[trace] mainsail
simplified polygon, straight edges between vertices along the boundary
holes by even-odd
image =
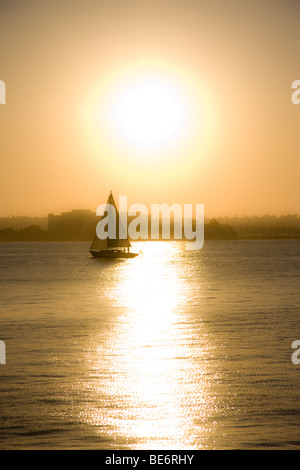
[[[113,196],[111,191],[108,198],[107,203],[114,207],[116,215],[116,238],[107,238],[103,240],[99,239],[96,232],[94,239],[90,248],[90,250],[106,250],[114,248],[114,249],[119,248],[129,248],[131,245],[128,238],[124,239],[119,239],[120,226],[121,224],[122,233],[127,233],[127,226],[125,232],[122,224],[120,220],[119,213],[117,208]],[[110,214],[112,212],[106,211]]]
[[[107,239],[103,240],[99,239],[96,233],[95,236],[91,245],[90,250],[107,250],[108,248],[108,246]]]

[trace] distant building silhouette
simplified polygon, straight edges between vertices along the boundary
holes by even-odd
[[[70,212],[61,213],[60,215],[55,215],[51,212],[48,216],[48,228],[49,234],[57,236],[65,237],[70,236],[77,239],[90,239],[94,236],[97,223],[99,220],[95,213],[89,210],[77,209]]]
[[[300,217],[296,214],[289,214],[278,216],[270,215],[258,216],[256,215],[252,216],[218,217],[218,222],[223,223],[229,224],[232,226],[264,227],[300,227]]]

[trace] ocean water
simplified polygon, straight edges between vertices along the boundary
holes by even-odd
[[[134,244],[133,249],[143,250],[138,258],[121,261],[98,260],[90,257],[87,243],[0,243],[0,339],[6,343],[6,364],[0,365],[0,449],[151,449],[300,449],[300,366],[292,363],[292,342],[300,339],[300,241],[274,241],[207,241],[201,251],[186,251],[183,242],[146,242]]]

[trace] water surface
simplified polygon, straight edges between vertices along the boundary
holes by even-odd
[[[102,449],[250,449],[261,448],[300,449],[300,367],[292,363],[292,342],[300,337],[300,300],[299,285],[300,241],[246,241],[206,242],[201,252],[186,251],[184,243],[168,242],[152,242],[136,243],[134,248],[143,252],[138,258],[121,261],[97,260],[89,256],[87,243],[0,243],[0,339],[6,342],[6,365],[0,365],[0,445],[2,449],[25,448]]]

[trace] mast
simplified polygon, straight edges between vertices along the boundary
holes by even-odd
[[[107,238],[108,244],[108,249],[111,248],[129,248],[131,245],[128,239],[129,238],[124,239],[120,239],[119,237],[120,227],[120,218],[118,210],[112,194],[111,190],[110,193],[107,203],[113,206],[115,210],[116,216],[116,238],[114,239]]]

